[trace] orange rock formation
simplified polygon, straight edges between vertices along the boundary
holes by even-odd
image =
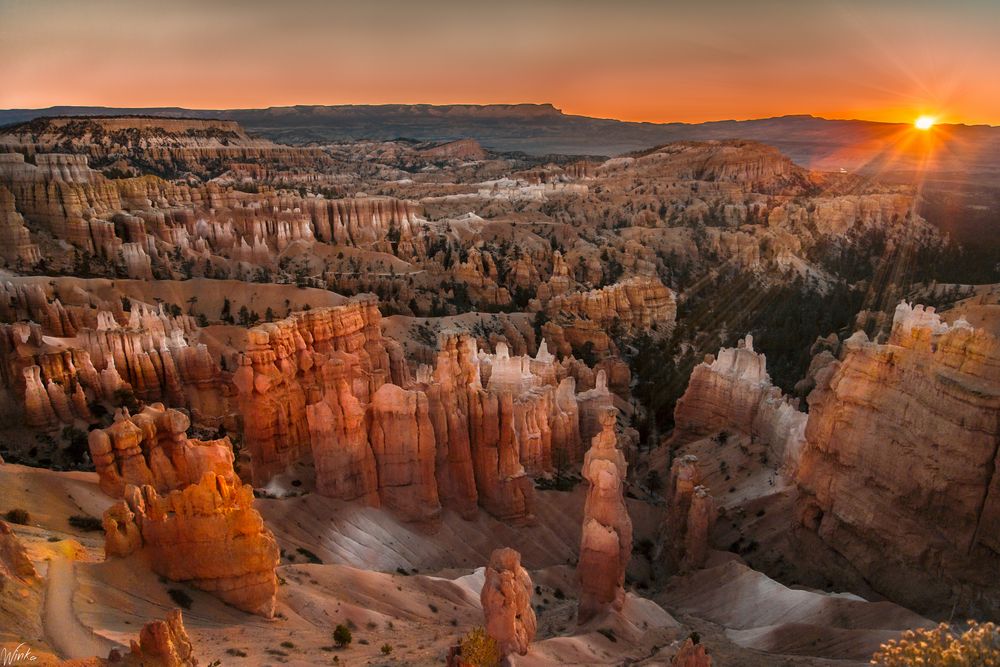
[[[238,609],[267,617],[273,616],[277,586],[275,571],[279,558],[277,543],[253,505],[253,494],[250,486],[232,485],[224,478],[208,471],[199,483],[160,496],[151,486],[126,486],[124,500],[108,509],[104,514],[105,549],[108,556],[124,556],[140,551],[147,557],[153,570],[172,581],[184,582],[211,593]]]
[[[534,610],[531,605],[532,581],[527,571],[521,566],[520,555],[517,551],[509,548],[494,549],[485,572],[485,577],[481,595],[486,631],[497,642],[504,657],[513,653],[525,655],[537,631],[537,623]]]

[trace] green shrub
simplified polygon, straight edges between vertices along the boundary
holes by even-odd
[[[334,630],[333,637],[335,643],[339,648],[343,648],[351,644],[352,638],[352,632],[346,625],[338,624]]]
[[[30,520],[30,515],[26,510],[18,508],[7,511],[4,518],[10,523],[22,525],[27,525]]]
[[[69,517],[68,522],[71,526],[88,532],[103,531],[103,525],[101,519],[86,515],[73,515]]]
[[[187,592],[181,589],[172,588],[167,591],[174,603],[186,610],[190,610],[193,603],[193,600]]]
[[[301,555],[306,558],[309,563],[316,564],[323,564],[323,561],[315,554],[309,550],[302,547],[298,547],[297,552]]]

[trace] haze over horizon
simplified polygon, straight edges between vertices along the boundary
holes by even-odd
[[[1000,5],[976,1],[962,2],[962,10],[929,2],[826,0],[804,6],[771,0],[751,5],[724,0],[694,5],[636,1],[628,3],[511,2],[489,7],[439,0],[418,5],[385,0],[358,5],[294,0],[274,6],[263,3],[174,3],[168,11],[153,4],[106,0],[85,5],[58,0],[42,3],[0,1],[0,108],[41,108],[61,105],[222,109],[304,105],[551,103],[568,114],[651,122],[697,122],[807,114],[827,118],[907,122],[924,113],[949,123],[1000,125],[1000,90],[990,84],[990,65],[1000,59],[1000,46],[990,33],[1000,18]]]

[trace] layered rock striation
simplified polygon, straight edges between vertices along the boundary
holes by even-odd
[[[19,323],[0,326],[0,382],[6,411],[17,405],[23,406],[23,420],[28,426],[50,429],[92,419],[89,404],[102,401],[119,405],[131,398],[187,409],[198,422],[218,425],[227,417],[229,410],[228,396],[219,364],[205,345],[197,342],[197,329],[191,317],[167,315],[160,304],[157,310],[135,303],[131,312],[121,314],[121,323],[112,312],[98,311],[92,328],[71,317],[57,300],[47,312],[52,316],[43,319],[67,336],[58,338],[45,335],[46,325]]]
[[[261,485],[292,462],[298,461],[311,448],[318,461],[338,446],[336,441],[311,436],[306,406],[323,401],[330,407],[349,401],[345,392],[366,404],[381,385],[392,380],[401,385],[406,383],[408,372],[400,355],[389,354],[394,343],[382,337],[377,301],[369,297],[359,297],[344,305],[299,312],[281,321],[259,325],[249,331],[247,347],[233,380],[239,391],[240,407],[244,422],[244,441],[251,455],[254,484]],[[349,406],[339,410],[346,415],[338,420],[338,427],[363,428],[363,423],[355,423]],[[321,429],[320,420],[329,417],[320,407],[314,416],[317,435]],[[323,396],[331,390],[343,395],[343,399]]]
[[[727,429],[748,435],[767,444],[774,453],[776,458],[790,468],[794,468],[805,441],[806,414],[798,411],[797,402],[787,397],[773,384],[766,370],[766,357],[754,350],[752,336],[748,335],[734,348],[722,348],[716,357],[709,356],[705,361],[694,368],[684,394],[677,402],[674,413],[675,427],[673,442],[683,443]]]
[[[555,348],[562,354],[588,349],[599,357],[607,356],[613,345],[610,333],[639,333],[656,329],[666,332],[672,327],[676,318],[677,305],[675,294],[655,277],[636,276],[603,288],[584,292],[573,292],[552,297],[544,305],[544,311],[551,318],[544,333],[555,341]]]
[[[262,485],[289,465],[311,455],[316,471],[316,489],[323,495],[389,507],[408,520],[432,520],[444,505],[471,519],[480,506],[498,518],[516,522],[532,520],[534,489],[531,475],[548,475],[581,459],[581,433],[593,428],[596,413],[613,402],[604,381],[588,392],[576,394],[575,360],[557,361],[543,342],[535,356],[511,356],[505,343],[499,341],[493,354],[478,350],[475,339],[463,334],[442,334],[434,364],[419,367],[413,379],[396,342],[382,336],[376,301],[362,296],[340,306],[312,310],[251,329],[246,352],[233,379],[239,390],[245,442],[250,455],[254,485]]]
[[[1000,491],[998,448],[1000,433],[1000,343],[995,337],[960,320],[949,326],[930,308],[901,303],[896,310],[891,334],[887,344],[873,343],[860,331],[844,343],[841,359],[827,365],[817,374],[816,387],[809,397],[810,412],[797,480],[803,495],[800,511],[801,523],[843,556],[882,594],[915,608],[996,617],[1000,612],[1000,591],[995,574],[1000,570]]]

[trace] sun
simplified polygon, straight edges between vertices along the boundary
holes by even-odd
[[[926,115],[921,115],[914,121],[914,125],[917,129],[922,130],[928,130],[932,128],[936,122],[936,118],[932,116]]]

